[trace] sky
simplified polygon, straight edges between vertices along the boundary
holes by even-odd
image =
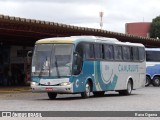
[[[17,17],[47,21],[72,25],[83,27],[95,28],[100,29],[100,19],[99,12],[103,11],[103,29],[106,30],[116,32],[125,33],[125,25],[126,23],[137,22],[151,22],[153,21],[151,20],[160,15],[160,0],[0,0],[0,14],[3,15],[13,16]]]

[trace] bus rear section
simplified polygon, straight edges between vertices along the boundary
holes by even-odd
[[[146,54],[146,82],[145,86],[149,86],[151,84],[154,86],[160,86],[160,49],[158,48],[145,48]]]

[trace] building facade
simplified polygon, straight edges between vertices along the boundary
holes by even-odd
[[[150,37],[149,33],[151,24],[151,22],[138,22],[136,23],[126,23],[125,30],[126,34],[131,34],[132,35],[144,37],[148,37],[149,38]]]
[[[30,69],[31,61],[29,61],[27,55],[28,51],[34,50],[33,49],[33,47],[27,46],[8,45],[4,45],[3,42],[0,46],[0,59],[0,85],[6,86],[11,85],[24,85],[28,82],[29,82],[27,78],[26,78],[30,71]]]
[[[74,26],[64,24],[38,20],[30,19],[0,15],[0,86],[11,85],[22,85],[27,81],[29,80],[30,70],[31,61],[27,58],[27,52],[31,50],[33,50],[34,44],[37,40],[45,38],[67,36],[88,35],[100,36],[105,37],[115,38],[119,40],[119,41],[126,42],[141,43],[145,45],[146,46],[160,46],[160,40],[149,38],[130,35],[121,33],[113,32],[105,30],[89,28]]]

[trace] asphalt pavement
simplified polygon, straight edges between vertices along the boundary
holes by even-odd
[[[50,100],[47,95],[46,93],[41,93],[23,92],[26,91],[31,91],[30,86],[10,86],[8,87],[0,87],[0,92],[4,92],[4,93],[0,93],[0,111],[17,111],[21,112],[26,111],[30,112],[31,111],[40,111],[45,112],[49,115],[46,111],[63,111],[96,111],[121,111],[119,112],[132,111],[142,112],[145,111],[148,115],[148,113],[159,114],[160,108],[159,100],[160,98],[160,87],[155,87],[151,86],[140,89],[134,90],[130,96],[122,96],[117,93],[118,92],[109,91],[111,92],[106,92],[104,96],[102,97],[96,97],[92,95],[90,98],[86,99],[82,99],[80,94],[65,94],[58,94],[57,98],[54,100]],[[120,120],[151,120],[159,120],[159,117],[150,117],[146,116],[145,118],[143,117],[115,117],[112,119]],[[113,118],[111,117],[102,118],[100,117],[86,117],[88,118],[80,117],[76,117],[77,120],[89,120],[87,119],[94,120],[100,120],[105,119],[109,120]],[[61,117],[51,118],[52,120],[55,119],[70,120],[70,119],[74,120],[75,118],[74,116],[73,118],[67,117]],[[51,117],[48,117],[44,117],[40,118],[36,117],[38,118],[34,118],[34,120],[45,120],[49,118]],[[12,119],[17,119],[21,120],[26,118],[16,117]],[[12,120],[7,118],[6,118],[6,120]],[[31,119],[30,117],[29,120]]]

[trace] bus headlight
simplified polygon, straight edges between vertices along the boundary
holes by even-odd
[[[31,87],[39,85],[35,82],[31,82],[30,86],[31,84]]]
[[[59,85],[64,86],[72,84],[69,82],[63,82]]]

